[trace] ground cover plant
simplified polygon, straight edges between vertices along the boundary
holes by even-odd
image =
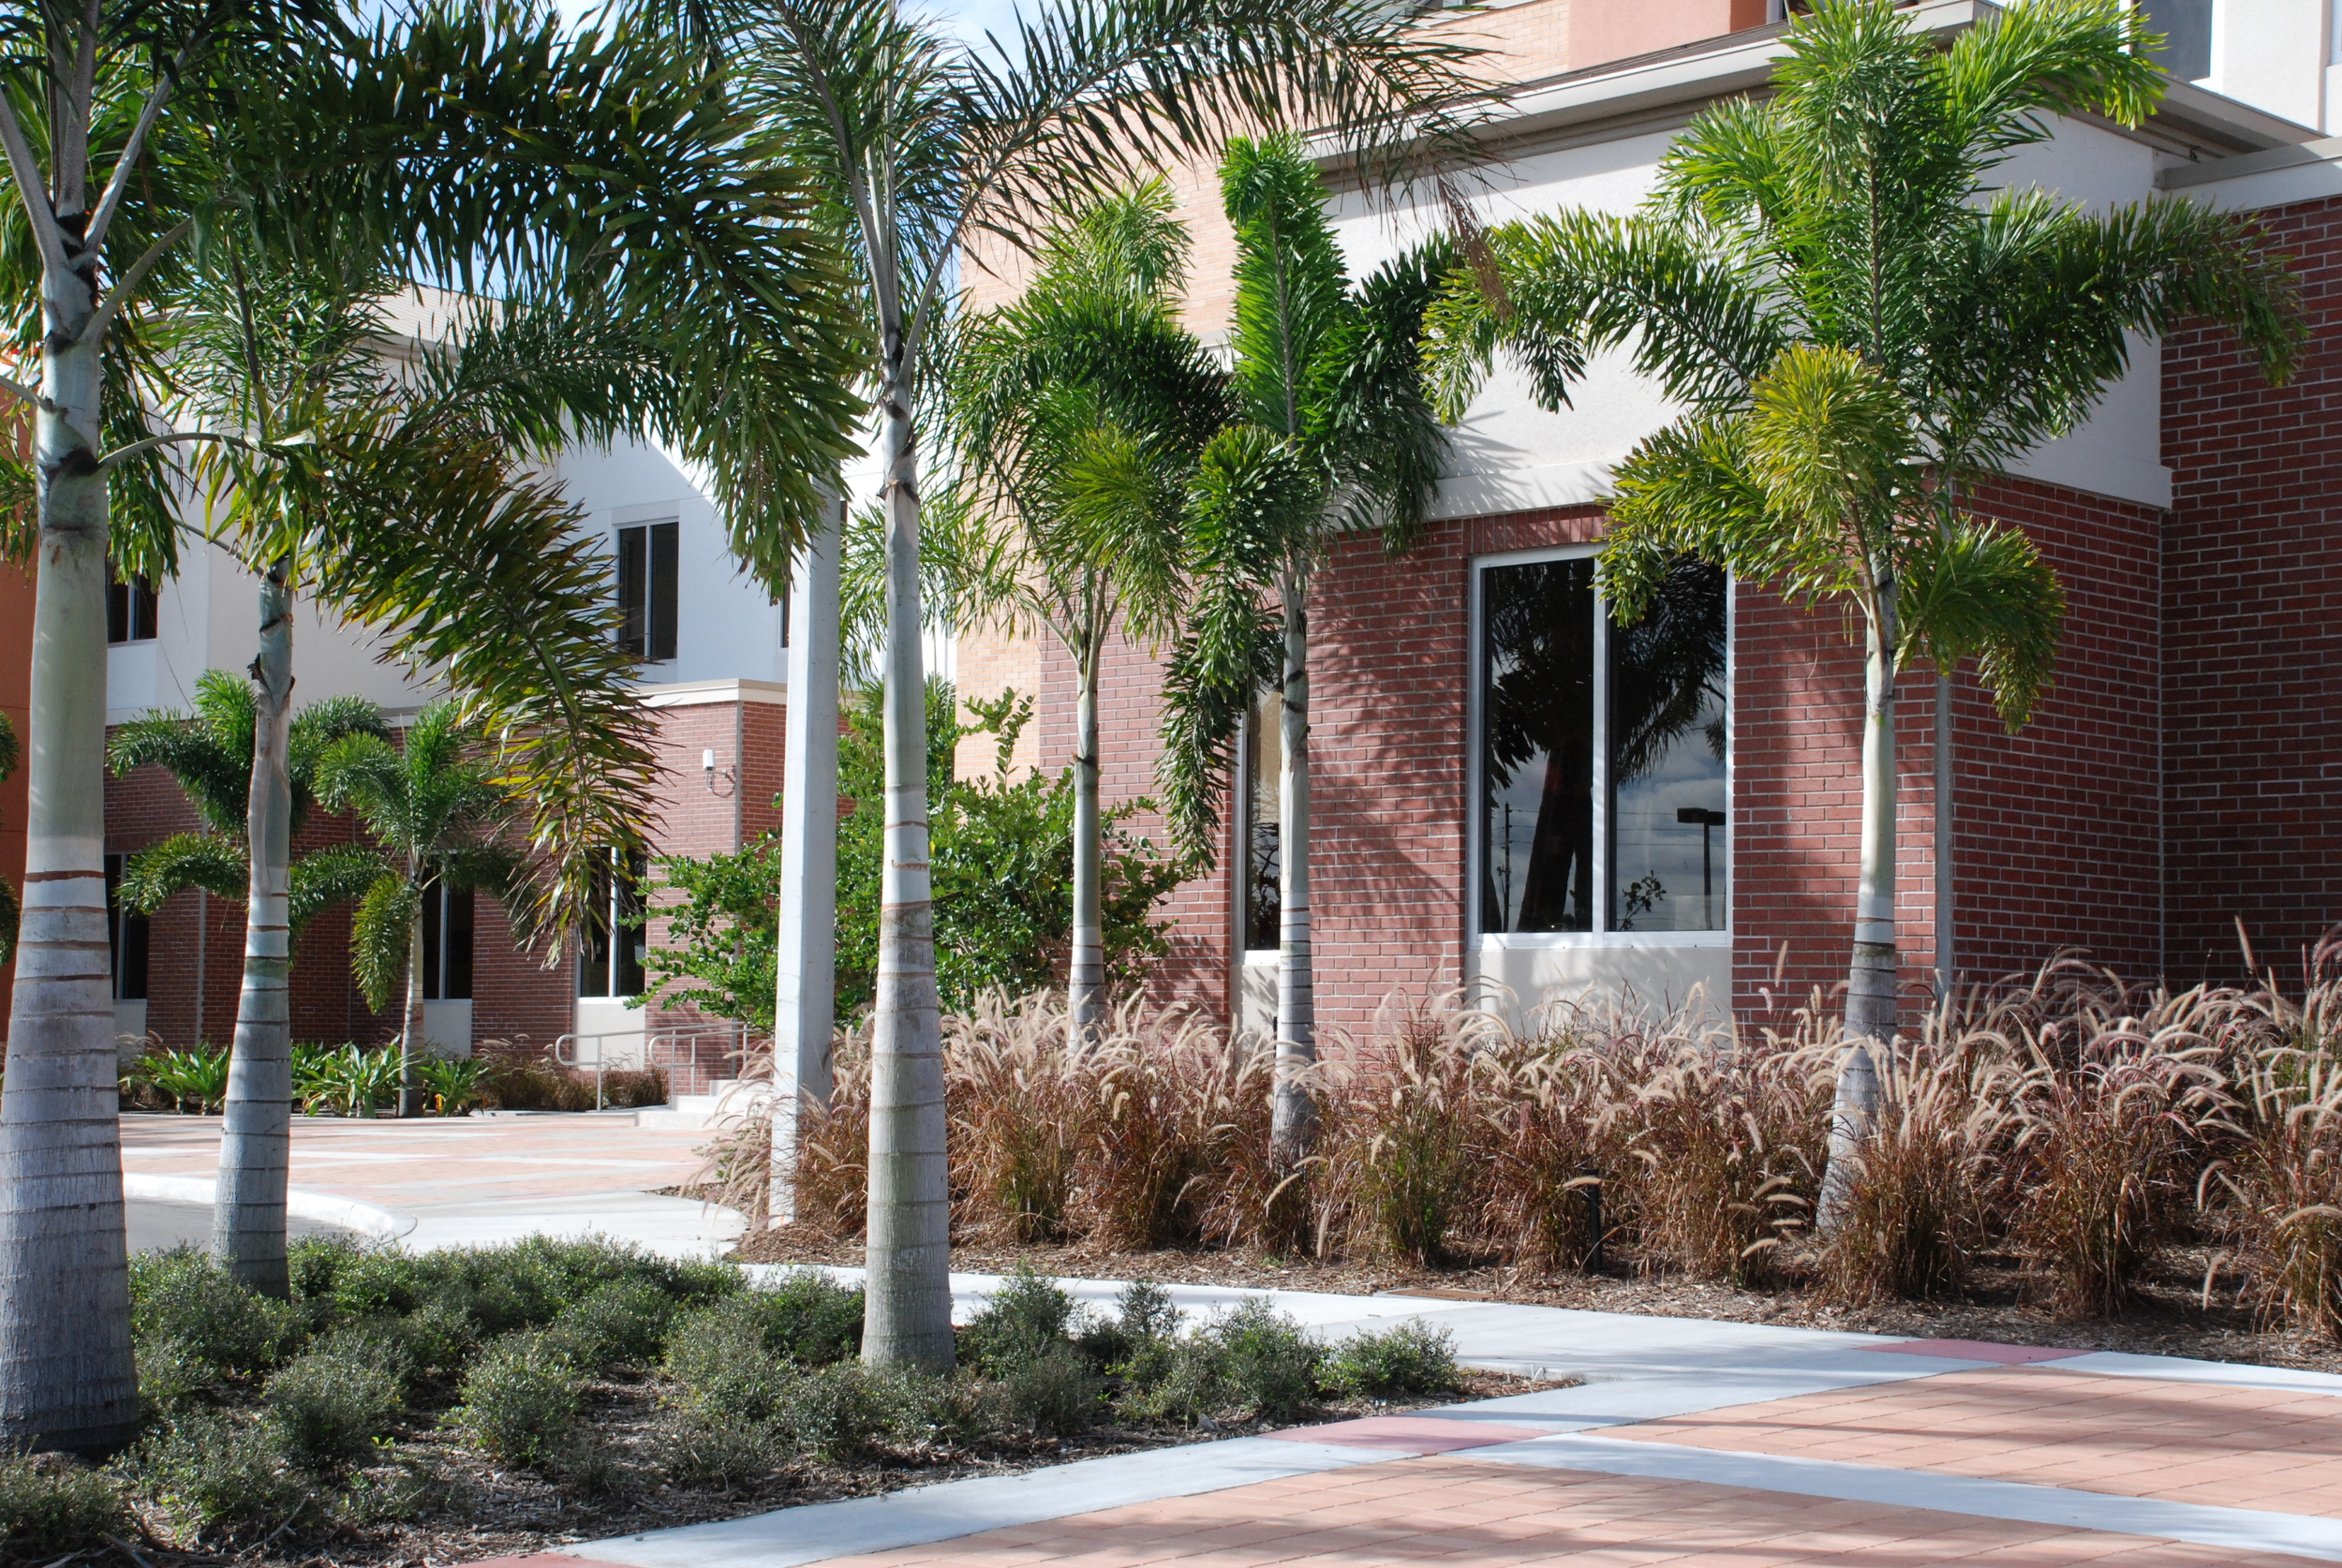
[[[269,1562],[443,1561],[915,1483],[1288,1423],[1322,1413],[1422,1403],[1504,1380],[1461,1371],[1445,1334],[1413,1325],[1325,1344],[1263,1303],[1185,1323],[1161,1285],[1134,1283],[1103,1314],[1081,1307],[1052,1279],[1016,1273],[960,1334],[960,1369],[947,1376],[861,1365],[862,1292],[814,1270],[789,1271],[757,1290],[733,1264],[674,1264],[605,1242],[539,1240],[497,1249],[414,1256],[311,1240],[293,1245],[289,1300],[258,1294],[192,1251],[143,1256],[132,1264],[133,1309],[145,1426],[134,1446],[102,1465],[41,1457],[0,1465],[0,1561],[43,1561],[126,1541],[152,1561],[182,1554]]]
[[[451,1058],[425,1051],[415,1058],[423,1115],[461,1116],[477,1109],[591,1111],[597,1107],[594,1075],[554,1062],[527,1042],[482,1041],[473,1058]],[[399,1098],[399,1058],[395,1047],[297,1043],[291,1047],[290,1097],[300,1115],[369,1117],[394,1113]],[[124,1072],[120,1084],[123,1109],[216,1115],[226,1096],[229,1049],[209,1044],[183,1051],[153,1046]],[[608,1071],[601,1077],[602,1104],[624,1108],[664,1104],[668,1096],[664,1072],[656,1067]]]
[[[1813,1226],[1842,1032],[1826,998],[1752,1025],[1714,1019],[1698,999],[1669,1015],[1585,1005],[1548,1010],[1527,1032],[1455,997],[1390,1003],[1374,1028],[1312,1071],[1323,1121],[1315,1154],[1289,1177],[1272,1158],[1266,1049],[1179,1015],[1125,1004],[1095,1038],[1069,1044],[1056,998],[988,998],[946,1022],[952,1196],[958,1246],[999,1263],[1043,1250],[1048,1267],[1123,1277],[1134,1268],[1097,1255],[1136,1252],[1158,1273],[1266,1282],[1284,1264],[1432,1282],[1444,1268],[1518,1295],[1614,1276],[1781,1294],[1827,1309],[2022,1308],[2035,1325],[2179,1309],[2342,1351],[2342,940],[2305,957],[2302,984],[2143,991],[2070,958],[1941,1009],[1886,1062],[1878,1114],[1855,1170],[1843,1222],[1825,1241]],[[852,1029],[837,1040],[838,1091],[800,1144],[798,1223],[752,1232],[743,1256],[852,1260],[867,1143],[867,1041]],[[749,1124],[711,1150],[711,1190],[760,1217],[769,1138]]]

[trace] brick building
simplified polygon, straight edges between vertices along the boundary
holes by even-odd
[[[2008,736],[1970,672],[1958,679],[1954,954],[1964,978],[1990,978],[2078,948],[2130,977],[2186,983],[2237,973],[2239,919],[2263,959],[2286,964],[2342,917],[2342,437],[2335,325],[2342,296],[2342,139],[2326,140],[2328,61],[2342,58],[2333,7],[2279,0],[2151,0],[2174,82],[2161,112],[2136,129],[2071,118],[2004,166],[2005,183],[2101,209],[2169,192],[2258,214],[2301,271],[2314,328],[2293,383],[2272,391],[2222,333],[2191,330],[2134,347],[2133,367],[2086,426],[2034,453],[1974,509],[2028,530],[2058,570],[2071,604],[2055,685],[2023,732]],[[1746,1013],[1845,979],[1855,896],[1861,677],[1858,644],[1835,614],[1809,614],[1745,584],[1715,584],[1705,603],[1712,709],[1655,753],[1639,723],[1638,662],[1656,656],[1601,614],[1591,584],[1609,467],[1670,414],[1657,393],[1618,355],[1594,361],[1564,412],[1537,410],[1520,378],[1500,369],[1462,423],[1430,530],[1408,556],[1388,561],[1371,539],[1340,547],[1312,585],[1312,902],[1320,1020],[1358,1028],[1394,988],[1488,981],[1526,1000],[1593,991],[1680,1002],[1697,988]],[[1706,103],[1762,86],[1783,49],[1780,7],[1732,0],[1526,0],[1436,22],[1496,49],[1489,69],[1516,85],[1477,204],[1484,222],[1570,207],[1623,212],[1639,202],[1674,132]],[[1176,948],[1164,988],[1253,1027],[1273,1012],[1273,880],[1248,867],[1274,797],[1240,771],[1217,870],[1168,901]],[[1924,987],[1934,962],[1931,703],[1906,702],[1900,728],[1898,929],[1910,987]],[[961,640],[962,685],[1014,684],[1042,693],[1032,762],[1060,768],[1072,754],[1074,673],[1056,647],[978,629]],[[1103,746],[1109,799],[1151,790],[1159,670],[1127,645],[1111,655]],[[1174,180],[1196,244],[1187,317],[1208,341],[1226,331],[1230,241],[1208,166]],[[1332,208],[1356,276],[1445,215],[1337,197]],[[1565,704],[1564,687],[1584,697],[1571,744],[1523,765],[1506,748],[1529,701]],[[1921,0],[1919,22],[1947,36],[1991,13],[1975,0]],[[1022,283],[1005,265],[983,280],[987,303]],[[1274,763],[1247,740],[1249,771],[1267,781]]]

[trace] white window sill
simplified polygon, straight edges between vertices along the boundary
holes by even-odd
[[[1730,949],[1733,944],[1733,933],[1727,931],[1583,932],[1483,934],[1478,939],[1480,951],[1528,951],[1567,948],[1649,949]]]

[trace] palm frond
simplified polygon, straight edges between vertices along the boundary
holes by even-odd
[[[295,936],[319,915],[339,906],[358,904],[388,869],[379,852],[359,845],[326,847],[294,858],[289,867],[288,921]]]
[[[1971,657],[2011,733],[2023,726],[2051,680],[2066,608],[2065,595],[2054,572],[2022,529],[1963,516],[1955,525],[1934,535],[1905,558],[1901,576],[1902,659],[1926,658],[1947,672]]]
[[[413,922],[419,910],[421,888],[393,874],[384,873],[370,885],[353,915],[350,948],[352,973],[370,1007],[378,1013],[386,1009],[408,974]]]
[[[179,892],[200,888],[238,906],[246,901],[250,884],[249,855],[240,835],[233,836],[218,833],[181,833],[126,857],[118,895],[126,908],[152,913]]]

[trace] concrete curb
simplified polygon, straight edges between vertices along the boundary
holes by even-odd
[[[287,1190],[287,1217],[350,1231],[379,1244],[396,1242],[414,1230],[419,1222],[417,1217],[331,1194],[295,1188]],[[216,1201],[216,1179],[126,1173],[123,1178],[125,1199],[213,1206]]]

